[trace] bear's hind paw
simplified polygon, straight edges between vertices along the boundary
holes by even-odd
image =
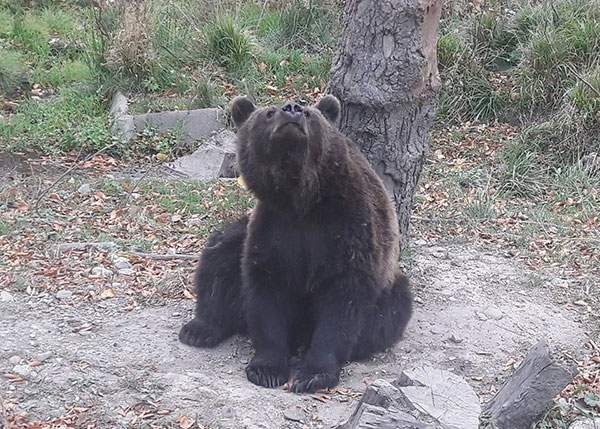
[[[246,368],[246,373],[248,380],[254,384],[265,387],[272,388],[278,387],[288,382],[289,374],[289,368],[284,365],[279,365],[264,363],[253,362],[252,361]]]
[[[197,347],[211,348],[219,344],[223,340],[225,336],[218,331],[199,319],[195,318],[182,327],[179,333],[179,338],[182,343],[192,346]]]
[[[290,391],[297,393],[313,393],[319,390],[334,387],[339,383],[339,375],[334,373],[325,372],[317,373],[311,373],[307,371],[300,370],[294,377],[292,384],[291,382]]]

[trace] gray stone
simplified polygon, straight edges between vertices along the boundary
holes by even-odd
[[[397,383],[398,388],[403,394],[412,407],[420,413],[428,415],[447,429],[477,429],[479,425],[479,418],[481,411],[481,406],[478,397],[473,389],[463,378],[448,371],[429,367],[422,367],[411,370],[404,371]]]
[[[285,419],[287,420],[301,423],[305,420],[306,416],[304,412],[300,409],[297,407],[291,407],[287,409],[285,409],[283,414]]]
[[[128,114],[128,101],[126,97],[119,91],[113,96],[113,98],[109,114],[111,118],[118,118]]]
[[[5,291],[0,291],[0,302],[11,302],[14,300],[12,295],[9,292]]]
[[[91,271],[91,275],[97,277],[110,277],[113,275],[113,271],[102,266],[96,266],[98,267],[94,267]]]
[[[595,417],[597,418],[591,418],[579,419],[573,422],[569,427],[569,429],[600,429],[600,417]]]
[[[111,133],[113,137],[125,143],[132,139],[135,136],[136,132],[134,117],[128,114],[128,102],[126,97],[121,92],[117,92],[113,98],[109,114],[111,122]]]
[[[20,364],[15,366],[12,370],[13,373],[18,375],[23,378],[28,378],[36,374],[34,372],[28,365],[24,364]]]
[[[111,133],[113,137],[124,143],[129,142],[136,134],[136,130],[135,126],[134,117],[129,115],[125,115],[118,118],[112,120]]]
[[[37,360],[40,362],[44,362],[52,357],[53,353],[52,351],[47,351],[42,353],[41,353],[37,356]]]
[[[452,334],[449,338],[450,341],[457,344],[463,342],[463,338],[462,338],[456,334]]]
[[[483,314],[489,319],[495,320],[499,320],[503,318],[504,314],[501,310],[496,307],[492,306],[490,306],[484,310]]]
[[[111,259],[114,267],[118,270],[130,270],[132,269],[132,265],[127,258],[115,255],[113,255]]]
[[[429,424],[420,422],[412,415],[400,409],[406,405],[401,392],[391,384],[384,380],[379,379],[370,384],[364,394],[354,412],[346,422],[336,428],[337,429],[444,429],[436,424]]]
[[[82,195],[89,194],[91,191],[92,190],[90,185],[88,184],[83,184],[78,188],[77,192]]]
[[[573,378],[576,372],[575,367],[557,363],[552,357],[545,341],[540,341],[531,349],[515,372],[508,378],[495,396],[486,404],[483,419],[490,426],[500,429],[526,429],[541,419],[548,407],[553,404],[553,399]]]
[[[14,355],[9,358],[9,363],[13,364],[11,365],[16,365],[22,362],[23,359],[18,355]]]
[[[210,180],[220,178],[229,178],[237,176],[235,134],[228,130],[224,130],[213,135],[206,141],[194,152],[165,165],[169,169],[186,178],[200,180]]]
[[[131,276],[135,273],[133,269],[129,268],[130,269],[124,268],[126,269],[119,269],[118,272],[120,275]]]
[[[71,291],[67,290],[61,290],[56,293],[56,298],[62,300],[66,300],[71,299],[73,294]]]
[[[133,116],[133,121],[136,132],[140,133],[149,128],[161,133],[166,131],[180,129],[182,134],[183,142],[190,143],[200,139],[208,137],[212,133],[225,127],[225,116],[223,110],[215,108],[208,109],[204,109],[181,111],[173,111],[154,113],[150,113]]]

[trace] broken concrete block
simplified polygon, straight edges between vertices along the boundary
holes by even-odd
[[[140,133],[149,128],[155,130],[160,133],[172,130],[180,129],[182,140],[186,143],[191,143],[197,140],[208,137],[213,132],[223,129],[225,125],[225,117],[224,113],[221,109],[213,108],[203,109],[180,111],[171,111],[155,113],[150,113],[133,116],[133,121],[136,132]]]
[[[128,101],[126,97],[119,91],[113,96],[113,98],[109,114],[111,118],[115,119],[119,118],[128,114]]]
[[[180,176],[191,179],[204,180],[210,180],[220,178],[231,178],[237,176],[236,157],[235,134],[228,130],[224,130],[213,135],[200,146],[196,151],[189,155],[184,156],[165,166]]]
[[[126,97],[121,92],[117,92],[114,96],[110,107],[109,115],[111,122],[111,133],[113,137],[125,143],[135,136],[136,131],[135,129],[133,117],[128,114],[128,102]]]
[[[554,397],[572,380],[575,374],[575,367],[558,363],[552,357],[545,341],[540,341],[531,349],[515,372],[505,382],[497,394],[486,404],[482,419],[483,427],[493,427],[499,429],[527,429],[542,418],[544,413],[553,402]]]
[[[416,410],[422,415],[430,416],[444,428],[451,429],[477,429],[479,425],[479,418],[481,411],[481,406],[478,397],[473,389],[463,378],[448,371],[429,367],[423,367],[403,372],[400,378],[395,384],[405,398],[403,407],[411,407]]]
[[[376,428],[385,429],[442,429],[441,426],[427,424],[420,422],[412,415],[407,412],[401,410],[402,393],[396,387],[384,380],[379,379],[375,381],[368,387],[355,410],[348,420],[343,424],[337,427],[337,429],[372,429]]]

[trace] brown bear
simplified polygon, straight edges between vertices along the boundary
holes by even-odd
[[[274,387],[287,383],[292,392],[312,392],[338,384],[341,367],[346,361],[363,359],[392,345],[400,338],[411,316],[412,300],[407,280],[398,270],[399,245],[396,215],[382,182],[361,153],[334,125],[340,113],[340,103],[334,96],[324,96],[316,106],[306,107],[291,102],[279,107],[257,108],[248,98],[238,97],[232,103],[232,118],[237,128],[237,146],[239,167],[248,188],[256,197],[257,203],[252,215],[227,226],[211,236],[202,254],[196,274],[195,285],[198,297],[195,318],[181,329],[179,337],[183,343],[200,347],[212,347],[235,333],[250,335],[256,353],[246,369],[248,379],[259,386]]]

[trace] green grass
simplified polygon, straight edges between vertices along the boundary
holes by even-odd
[[[62,86],[77,83],[81,83],[90,82],[92,79],[92,75],[87,64],[79,60],[65,60],[64,62],[52,65],[49,69],[43,68],[42,67],[34,69],[33,76],[33,81],[45,87],[59,88]]]
[[[0,236],[6,236],[13,230],[13,226],[12,225],[5,221],[0,220]]]
[[[50,100],[38,102],[33,100],[23,103],[7,124],[0,123],[0,140],[6,147],[2,150],[31,148],[47,153],[58,153],[75,149],[84,151],[94,151],[112,142],[107,125],[107,114],[97,95],[88,89],[80,87],[65,88],[57,97]]]
[[[440,97],[438,122],[487,121],[499,120],[525,124],[521,140],[521,155],[505,154],[508,171],[509,186],[524,191],[533,183],[519,181],[528,176],[521,173],[529,165],[541,161],[554,168],[573,163],[586,154],[600,150],[600,140],[597,136],[600,129],[600,74],[598,70],[600,58],[600,8],[597,0],[562,0],[555,2],[520,2],[510,14],[501,3],[493,3],[463,20],[450,16],[443,19],[438,46],[438,54],[444,86]]]
[[[5,94],[10,95],[15,93],[19,89],[25,86],[27,82],[27,67],[23,55],[17,51],[0,48],[0,94]]]
[[[231,16],[218,17],[216,21],[205,28],[205,35],[207,46],[207,50],[211,58],[228,71],[238,70],[245,66],[252,58],[255,43],[250,33],[246,30]]]

